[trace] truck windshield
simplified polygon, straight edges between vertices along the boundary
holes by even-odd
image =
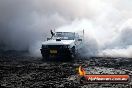
[[[54,37],[59,38],[61,38],[63,40],[71,40],[75,39],[75,33],[73,32],[56,32]]]

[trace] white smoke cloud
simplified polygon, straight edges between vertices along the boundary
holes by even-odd
[[[99,53],[98,52],[98,56],[112,57],[126,57],[131,58],[132,56],[132,45],[130,46],[125,47],[127,48],[116,48],[110,49],[106,49]]]
[[[6,47],[6,49],[36,51],[36,47],[40,47],[39,41],[40,42],[45,40],[47,36],[50,36],[49,30],[52,29],[56,28],[58,30],[63,30],[63,31],[68,29],[77,31],[80,30],[85,29],[85,50],[82,50],[84,51],[86,56],[91,56],[89,55],[96,56],[118,56],[131,57],[131,50],[132,40],[131,42],[132,27],[130,26],[132,22],[130,21],[132,18],[132,0],[46,0],[48,1],[42,0],[1,0],[0,3],[0,44],[4,44]]]
[[[132,34],[132,21],[130,18],[129,20],[125,22],[121,27],[120,25],[120,30],[116,35],[112,41],[108,44],[107,43],[107,47],[106,45],[104,50],[103,48],[103,50],[99,52],[99,56],[107,56],[122,57],[127,57],[131,58],[132,56],[132,42],[131,38]]]

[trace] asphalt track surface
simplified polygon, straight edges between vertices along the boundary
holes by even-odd
[[[127,74],[131,75],[132,73],[132,59],[130,58],[117,58],[103,57],[99,57],[81,58],[77,58],[73,61],[69,62],[58,62],[42,61],[42,58],[35,57],[29,56],[26,54],[21,54],[21,52],[14,52],[12,53],[9,52],[5,53],[1,53],[0,56],[0,88],[47,88],[45,87],[50,88],[131,88],[132,86],[132,81],[131,81],[128,83],[121,84],[101,83],[96,83],[80,84],[79,79],[80,79],[78,73],[78,68],[81,64],[83,67],[92,68],[90,69],[102,68],[106,69],[106,71],[110,68],[114,68],[115,70],[115,74],[117,74],[116,72],[116,68],[119,72],[119,70],[126,72],[124,73]],[[92,70],[91,73],[92,71],[94,75],[94,73]]]

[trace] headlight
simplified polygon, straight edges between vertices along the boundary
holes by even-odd
[[[69,48],[70,48],[70,45],[66,46]]]
[[[46,45],[42,45],[42,48],[48,48],[48,46]]]
[[[64,48],[70,48],[70,45],[65,45]]]

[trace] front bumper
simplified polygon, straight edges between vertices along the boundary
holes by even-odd
[[[73,54],[71,50],[67,48],[61,49],[57,49],[53,48],[55,49],[44,48],[40,49],[40,50],[43,58],[47,60],[52,60],[63,61],[72,60],[73,59],[72,56]]]

